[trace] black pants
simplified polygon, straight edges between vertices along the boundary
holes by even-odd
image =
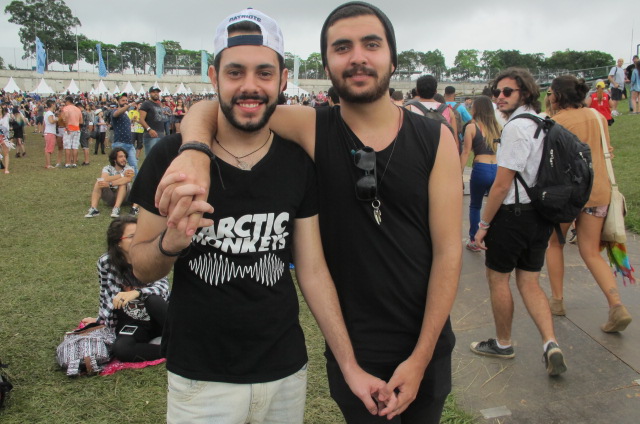
[[[125,325],[136,325],[138,328],[133,335],[118,335],[112,349],[114,356],[122,362],[139,362],[155,360],[161,358],[160,345],[148,344],[150,340],[161,335],[167,312],[168,304],[161,296],[155,295],[150,295],[145,299],[144,304],[146,310],[150,317],[151,322],[134,320],[124,314],[121,309],[117,310],[118,316],[117,332]]]
[[[416,398],[402,414],[389,420],[385,417],[371,415],[364,406],[361,400],[352,393],[343,376],[336,362],[327,362],[327,372],[331,396],[335,400],[348,424],[381,424],[385,423],[400,424],[439,424],[447,395],[451,390],[451,355],[443,357],[438,357],[429,364],[419,388]],[[365,371],[388,382],[393,374],[397,365],[384,366],[377,364],[360,364]]]
[[[96,137],[95,149],[94,154],[98,154],[98,147],[101,146],[101,153],[105,155],[105,137],[106,133],[104,132],[97,132]]]

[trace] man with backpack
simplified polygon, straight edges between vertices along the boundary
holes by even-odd
[[[408,110],[425,116],[428,118],[433,119],[447,126],[456,138],[458,130],[452,109],[447,104],[436,101],[434,97],[437,93],[437,80],[431,74],[419,77],[416,84],[417,97],[407,102],[405,106]]]
[[[543,154],[544,136],[539,130],[536,121],[529,119],[514,119],[523,114],[536,114],[540,112],[539,89],[530,73],[524,69],[509,68],[498,75],[492,84],[492,93],[497,100],[498,108],[508,119],[502,134],[501,144],[497,154],[498,171],[480,222],[475,238],[477,245],[486,250],[485,262],[496,329],[496,338],[471,343],[470,349],[476,354],[501,358],[513,358],[515,354],[511,341],[511,331],[514,305],[509,284],[510,274],[515,269],[517,286],[529,313],[540,333],[543,341],[543,357],[549,376],[556,376],[566,371],[563,354],[559,347],[555,336],[552,317],[546,296],[539,284],[539,277],[549,239],[553,229],[553,223],[544,217],[533,207],[532,200],[520,182],[516,182],[517,174],[521,176],[529,187],[535,186]]]

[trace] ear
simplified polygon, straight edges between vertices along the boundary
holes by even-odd
[[[217,81],[217,74],[213,65],[210,65],[208,69],[208,75],[211,82],[213,86],[215,91],[218,92]]]
[[[286,68],[285,67],[282,71],[281,78],[280,91],[281,93],[285,91],[287,86],[288,74],[288,69]]]

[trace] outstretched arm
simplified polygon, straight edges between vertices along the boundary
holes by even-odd
[[[398,391],[398,404],[392,411],[390,406],[381,412],[389,412],[388,417],[390,419],[403,412],[415,398],[426,369],[432,358],[436,343],[449,316],[456,295],[461,268],[462,246],[460,242],[460,236],[462,229],[462,188],[460,182],[459,162],[457,146],[450,131],[443,125],[441,129],[441,136],[434,166],[429,179],[429,226],[432,239],[433,257],[424,315],[420,335],[411,356],[397,367],[384,392],[385,397],[391,395],[394,391]]]
[[[297,219],[295,223],[293,249],[297,280],[303,295],[340,367],[346,381],[353,393],[357,396],[372,415],[378,414],[378,407],[375,400],[380,390],[385,387],[385,382],[365,372],[357,363],[341,311],[335,287],[326,264],[321,244],[318,220],[318,215],[309,218]]]

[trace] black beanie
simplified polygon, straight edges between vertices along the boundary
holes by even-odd
[[[378,17],[385,29],[385,31],[391,51],[391,58],[395,69],[397,69],[398,61],[395,34],[394,29],[388,17],[377,7],[368,3],[359,1],[352,1],[339,6],[330,13],[323,25],[321,32],[321,54],[323,66],[327,66],[326,52],[327,48],[327,44],[326,33],[328,29],[328,23],[333,15],[338,11],[346,7],[353,6],[361,6],[370,9],[374,15]]]

